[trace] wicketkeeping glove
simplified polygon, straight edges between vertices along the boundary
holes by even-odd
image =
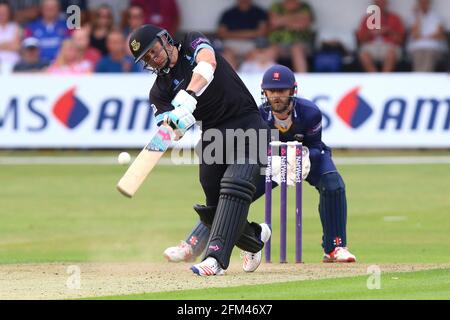
[[[295,173],[296,169],[296,154],[295,147],[287,147],[287,178],[286,182],[288,186],[294,186],[296,177]],[[302,180],[306,179],[310,171],[311,165],[309,155],[309,150],[306,146],[302,146]],[[278,184],[280,184],[280,174],[281,156],[272,156],[272,180]]]

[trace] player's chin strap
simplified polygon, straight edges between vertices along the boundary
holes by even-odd
[[[159,76],[163,76],[168,74],[171,70],[170,65],[172,61],[171,60],[171,56],[173,52],[175,44],[174,43],[173,39],[167,35],[165,35],[167,39],[167,43],[169,43],[173,47],[169,50],[168,48],[165,41],[163,41],[159,36],[158,38],[166,54],[167,58],[165,65],[161,68],[156,68],[152,67],[147,63],[144,64],[144,68],[155,74]],[[178,44],[177,49],[180,50],[182,44]]]
[[[161,68],[160,69],[156,68],[152,68],[151,71],[159,76],[163,76],[168,74],[170,72],[171,68],[170,69],[171,60],[171,56],[173,52],[174,48],[173,46],[171,50],[169,50],[166,45],[162,40],[161,43],[165,52],[167,56],[167,59],[165,65]]]
[[[173,45],[171,49],[172,50],[168,50],[165,43],[163,43],[163,48],[166,53],[167,57],[167,60],[165,65],[160,69],[156,69],[158,75],[165,75],[169,73],[171,68],[170,69],[171,60],[171,56],[173,52],[174,48],[174,46]],[[177,49],[179,50],[181,46],[182,45],[178,45]],[[170,53],[168,52],[170,51]]]

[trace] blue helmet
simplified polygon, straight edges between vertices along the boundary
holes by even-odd
[[[282,65],[277,64],[271,67],[264,73],[262,82],[261,86],[262,90],[279,89],[287,89],[296,88],[296,82],[294,73],[287,67]]]

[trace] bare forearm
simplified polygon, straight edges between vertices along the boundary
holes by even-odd
[[[420,38],[420,25],[421,24],[417,23],[413,26],[411,33],[412,38],[415,39],[416,39]]]
[[[15,42],[8,42],[0,44],[0,50],[13,51],[19,51],[20,47],[20,46],[17,42],[13,41]]]
[[[403,35],[396,33],[394,34],[393,35],[393,39],[396,44],[401,45],[403,41]]]
[[[429,36],[429,38],[438,40],[442,40],[445,39],[445,32],[442,26],[440,26],[438,30],[434,33]]]
[[[297,30],[304,30],[309,28],[311,23],[299,20],[293,20],[292,22],[288,24],[288,28],[290,29]]]
[[[287,22],[287,17],[285,16],[283,16],[273,13],[270,16],[269,20],[270,22],[270,27],[272,30],[275,29],[286,26]]]
[[[312,20],[310,16],[310,15],[304,13],[301,13],[297,14],[293,14],[289,16],[288,17],[287,21],[288,27],[293,28],[291,29],[296,29],[300,30],[309,28],[311,24]]]

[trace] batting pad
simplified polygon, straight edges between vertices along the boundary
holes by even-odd
[[[221,186],[220,195],[215,217],[212,225],[210,238],[206,251],[205,257],[214,257],[224,269],[228,269],[232,250],[245,228],[249,207],[256,189],[255,182],[259,174],[260,169],[258,165],[254,164],[246,164],[244,165],[230,165],[227,169],[221,181]]]

